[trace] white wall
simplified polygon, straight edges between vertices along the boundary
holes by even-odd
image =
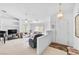
[[[8,31],[6,30],[11,29],[15,29],[19,30],[19,21],[15,20],[17,19],[8,18],[10,17],[0,16],[0,27],[1,25],[0,30]]]
[[[74,13],[73,18],[74,16],[73,21],[73,38],[74,36],[73,43],[74,41],[73,47],[79,50],[79,37],[78,39],[75,35],[75,17],[78,13],[79,15],[79,4],[76,4],[74,9]]]
[[[59,20],[59,19],[57,19],[54,16],[52,16],[51,20],[53,20],[51,24],[53,23],[53,24],[55,24],[55,30],[56,30],[55,36],[56,36],[56,39],[53,39],[53,42],[58,42],[58,43],[66,44],[75,48],[74,48],[79,50],[79,38],[78,38],[75,36],[75,17],[77,14],[79,14],[79,4],[75,4],[73,9],[74,9],[72,13],[70,11],[69,13],[65,13],[65,17],[64,20]],[[56,22],[54,23],[54,22]],[[56,23],[56,24],[55,23]]]
[[[51,31],[47,31],[47,34],[38,38],[37,41],[37,54],[43,54],[44,51],[52,41],[52,36],[53,32]]]
[[[67,45],[72,46],[73,44],[73,33],[72,35],[73,29],[73,20],[72,22],[73,18],[73,12],[72,11],[70,12],[64,13],[64,18],[63,19],[59,19],[55,16],[57,15],[52,15],[51,18],[51,25],[54,25],[54,29],[53,27],[52,29],[54,33],[54,35],[52,41],[55,42]]]

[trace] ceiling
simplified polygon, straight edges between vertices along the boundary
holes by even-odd
[[[0,10],[3,10],[7,11],[7,14],[11,15],[20,19],[29,19],[30,20],[37,19],[41,20],[40,19],[42,20],[56,14],[58,10],[59,6],[58,3],[0,3]],[[63,2],[62,7],[62,8],[64,12],[64,14],[68,14],[73,12],[74,4],[75,3],[71,4],[73,3],[66,3],[64,4]],[[0,12],[1,12],[2,11],[0,11]]]

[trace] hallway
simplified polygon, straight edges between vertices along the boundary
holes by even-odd
[[[16,39],[14,40],[10,40],[5,43],[7,44],[1,44],[0,42],[0,55],[36,55],[36,49],[34,49],[30,47],[29,48],[28,42],[27,40],[25,44],[25,40],[21,39]],[[67,55],[67,53],[61,50],[56,49],[51,47],[49,47],[44,51],[43,55]]]

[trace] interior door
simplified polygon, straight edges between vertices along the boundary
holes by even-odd
[[[68,45],[68,33],[67,30],[68,32],[67,27],[67,22],[64,20],[57,20],[56,23],[56,40],[54,40],[58,43]]]

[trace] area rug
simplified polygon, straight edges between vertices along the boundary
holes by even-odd
[[[62,50],[66,52],[67,52],[67,47],[69,46],[57,43],[52,43],[48,46],[61,50]]]

